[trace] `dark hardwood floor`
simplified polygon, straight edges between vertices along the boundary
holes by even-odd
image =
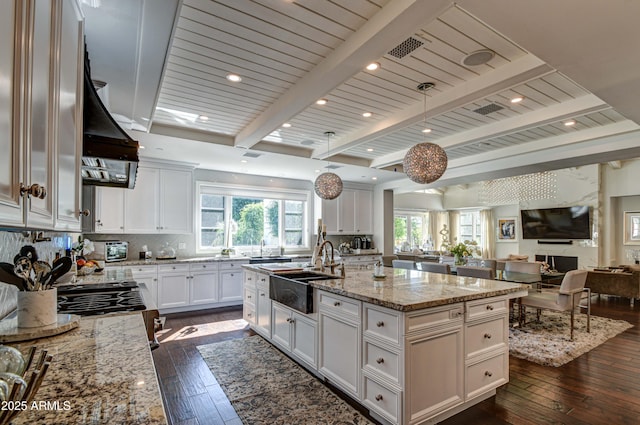
[[[593,298],[592,315],[628,320],[635,326],[575,360],[559,368],[545,367],[520,359],[510,357],[510,382],[498,390],[497,395],[443,422],[447,425],[490,424],[571,424],[616,425],[640,423],[640,302],[631,308],[628,299],[604,296],[599,299]],[[241,307],[236,307],[190,313],[168,315],[164,332],[159,337],[160,347],[152,351],[170,425],[241,424],[229,401],[197,351],[196,346],[223,340],[246,337],[255,333],[243,326]]]

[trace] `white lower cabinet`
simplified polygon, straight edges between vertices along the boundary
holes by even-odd
[[[158,266],[158,309],[165,309],[188,306],[190,302],[189,280],[189,265],[164,265]]]
[[[316,320],[308,316],[298,312],[276,302],[272,302],[272,330],[271,341],[282,349],[298,359],[314,370],[317,368],[317,325]]]
[[[360,360],[361,340],[361,302],[337,295],[319,291],[318,297],[320,306],[318,310],[319,324],[319,356],[318,371],[332,383],[355,398],[360,400],[360,376],[361,364]]]
[[[218,301],[221,302],[242,301],[243,297],[243,273],[242,264],[247,264],[249,261],[232,261],[228,262],[221,262],[219,272],[219,292]]]
[[[143,283],[146,287],[151,295],[153,303],[157,306],[158,304],[158,281],[157,266],[153,265],[149,265],[147,266],[139,266],[131,267],[132,274],[135,281],[139,283]]]
[[[244,271],[243,290],[243,319],[249,323],[252,327],[256,325],[257,310],[256,303],[256,283],[257,273],[250,271]]]
[[[190,281],[190,305],[205,304],[210,304],[218,301],[218,265],[215,263],[199,263],[189,265],[189,274],[188,278]]]
[[[268,275],[264,274],[256,274],[256,299],[255,303],[256,307],[256,326],[255,331],[268,338],[271,337],[272,302],[269,296],[269,282]]]

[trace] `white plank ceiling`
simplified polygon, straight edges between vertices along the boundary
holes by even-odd
[[[633,143],[639,128],[626,100],[640,85],[629,80],[629,93],[619,89],[616,97],[599,85],[593,89],[576,81],[592,81],[588,70],[565,64],[557,50],[584,47],[549,43],[542,47],[527,38],[527,13],[534,15],[554,2],[547,0],[538,2],[491,0],[482,8],[472,1],[414,0],[184,0],[179,5],[151,120],[142,124],[153,134],[176,135],[176,144],[202,140],[211,145],[211,158],[197,158],[203,167],[234,170],[229,164],[215,163],[215,149],[238,149],[238,157],[250,149],[271,157],[272,167],[243,168],[257,174],[280,175],[292,155],[342,163],[344,175],[356,181],[377,176],[382,181],[406,182],[402,174],[384,171],[401,168],[402,158],[410,147],[425,140],[441,145],[447,151],[451,170],[463,166],[467,175],[448,179],[449,170],[435,186],[474,180],[473,164],[480,170],[488,156],[502,157],[533,152],[528,169],[548,169],[555,147],[572,146],[575,154],[566,164],[572,165],[640,156],[640,143]],[[609,14],[619,19],[618,34],[607,35],[612,52],[622,49],[617,43],[639,32],[628,16],[640,11],[638,5],[620,0],[612,0]],[[488,63],[469,67],[461,63],[468,54],[485,48],[496,54]],[[554,19],[545,29],[547,33],[570,30],[583,24],[568,17],[564,27]],[[599,156],[581,149],[594,140],[602,140]],[[599,7],[568,0],[587,9],[592,18],[599,15]],[[514,9],[518,6],[518,17],[501,21],[495,16],[511,16],[502,9]],[[392,50],[408,40],[418,45],[396,54]],[[493,105],[498,111],[480,115],[476,109]],[[425,93],[416,88],[425,81],[436,85]],[[379,62],[380,68],[374,72],[363,69],[369,62]],[[226,78],[231,72],[243,78],[234,84]],[[320,97],[329,101],[324,107],[314,104]],[[606,141],[618,135],[629,135],[618,142]],[[314,169],[300,177],[313,180]],[[510,103],[515,96],[525,97],[521,103]],[[325,131],[336,132],[328,142]],[[566,120],[575,120],[575,126],[565,126]],[[162,155],[147,148],[147,155]],[[145,137],[145,144],[153,145],[152,138]]]

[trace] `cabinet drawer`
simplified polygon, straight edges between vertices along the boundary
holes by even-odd
[[[401,367],[401,360],[399,354],[369,341],[365,340],[363,350],[363,368],[370,371],[372,373],[378,375],[394,382],[400,385]]]
[[[158,268],[158,272],[162,274],[163,273],[182,273],[187,274],[189,271],[189,265],[187,264],[167,264],[165,265],[159,265]]]
[[[507,317],[499,317],[492,319],[467,325],[465,333],[465,347],[466,359],[500,347],[506,349],[508,340],[507,329]]]
[[[252,325],[255,325],[256,321],[256,310],[254,305],[252,304],[245,304],[243,307],[243,319]]]
[[[245,270],[244,273],[244,285],[247,286],[255,287],[256,285],[257,277],[257,273],[250,271]]]
[[[216,263],[210,262],[208,263],[193,263],[189,265],[191,271],[195,272],[200,271],[214,271],[214,272],[218,270],[218,266]]]
[[[243,302],[246,306],[246,304],[250,304],[255,305],[256,301],[255,296],[256,298],[256,292],[254,288],[251,288],[245,287],[243,293]]]
[[[156,274],[157,272],[157,266],[153,265],[150,265],[146,266],[132,266],[130,269],[134,277],[143,275],[147,275]]]
[[[483,317],[501,314],[505,314],[508,312],[509,302],[507,298],[493,298],[495,299],[473,301],[467,302],[466,319],[467,321],[472,320],[479,319]]]
[[[365,375],[363,387],[363,402],[365,405],[393,423],[400,423],[401,401],[401,391],[397,389],[391,388]]]
[[[268,288],[269,280],[269,276],[268,274],[260,273],[256,273],[256,285],[264,285],[266,284]]]
[[[320,290],[319,295],[319,301],[320,309],[324,310],[324,311],[336,313],[342,316],[358,320],[360,317],[360,309],[361,303],[355,300],[337,295],[328,293]]]
[[[459,303],[440,307],[436,307],[425,310],[422,310],[418,313],[408,313],[406,319],[406,332],[407,334],[415,332],[425,331],[430,329],[462,323],[463,315],[463,304]]]
[[[242,265],[244,264],[248,264],[248,261],[244,261],[238,260],[240,261],[223,261],[219,263],[219,271],[238,270],[242,270]]]
[[[466,400],[470,399],[490,390],[498,387],[508,381],[508,353],[504,352],[500,354],[473,364],[469,364],[466,368]]]
[[[385,310],[365,304],[364,307],[364,316],[365,320],[364,327],[364,332],[365,336],[374,336],[397,345],[400,345],[401,327],[401,322],[400,313],[392,310]]]

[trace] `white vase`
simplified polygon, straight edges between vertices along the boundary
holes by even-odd
[[[52,289],[37,291],[19,291],[17,299],[17,323],[19,328],[30,328],[48,326],[57,323],[57,288]]]

